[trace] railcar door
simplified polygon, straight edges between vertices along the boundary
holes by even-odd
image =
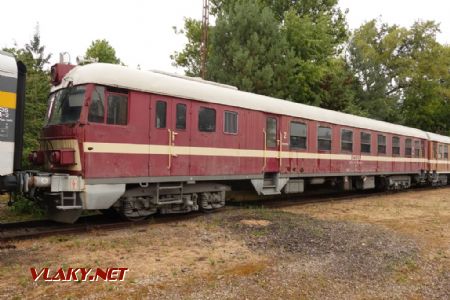
[[[264,138],[263,151],[263,172],[268,173],[272,173],[279,172],[280,166],[280,157],[282,148],[280,148],[280,119],[276,116],[270,115],[266,115],[265,123],[265,127],[263,131]]]
[[[150,120],[150,176],[185,176],[189,175],[189,162],[190,158],[189,154],[190,138],[190,102],[185,100],[177,99],[165,96],[155,95],[151,97],[150,106],[150,111],[151,115]]]
[[[190,156],[190,148],[191,120],[190,116],[191,106],[191,102],[186,100],[178,99],[173,99],[171,102],[170,114],[168,120],[169,128],[168,132],[171,136],[171,140],[169,144],[171,156],[171,159],[169,167],[171,176],[189,176]]]

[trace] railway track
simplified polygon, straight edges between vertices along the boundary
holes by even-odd
[[[118,218],[113,218],[102,215],[94,215],[82,217],[74,224],[63,224],[45,220],[11,223],[0,223],[0,250],[11,248],[15,246],[8,243],[13,241],[38,238],[66,234],[79,234],[100,231],[104,231],[115,230],[130,227],[134,227],[143,226],[151,224],[159,224],[168,223],[190,219],[206,215],[198,211],[193,213],[174,215],[156,215],[151,218],[144,220],[135,222],[122,220]],[[298,205],[304,205],[314,203],[344,201],[352,201],[363,198],[379,196],[384,196],[400,192],[385,192],[367,191],[363,193],[360,192],[344,193],[336,195],[324,194],[304,195],[299,199],[297,194],[295,197],[288,197],[284,194],[282,198],[257,200],[237,201],[232,201],[225,208],[212,213],[220,213],[229,209],[248,208],[280,208]],[[400,193],[409,193],[437,189],[430,187],[421,187],[402,191]],[[449,187],[441,187],[441,189],[450,189]]]
[[[160,224],[174,222],[197,217],[204,214],[195,212],[190,214],[170,215],[157,215],[149,219],[138,221],[129,221],[108,217],[100,214],[82,217],[74,224],[63,224],[47,220],[23,222],[0,224],[0,249],[2,249],[2,243],[19,240],[23,240],[65,234],[77,234],[98,231],[104,231],[120,229],[130,227],[144,226],[150,224]]]

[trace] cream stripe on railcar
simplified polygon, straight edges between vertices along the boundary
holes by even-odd
[[[13,171],[14,157],[14,144],[16,97],[17,80],[18,74],[16,59],[8,53],[0,51],[0,158],[0,176],[11,174]]]
[[[188,80],[155,72],[135,70],[122,66],[96,63],[83,66],[77,66],[66,75],[60,86],[53,88],[56,90],[65,87],[71,82],[75,85],[90,83],[112,86],[153,93],[231,106],[308,119],[336,124],[413,137],[427,139],[427,135],[424,131],[399,125],[389,123],[306,105],[269,97],[240,91],[230,88],[214,85],[207,82]]]
[[[122,154],[137,154],[160,155],[169,155],[210,156],[260,158],[280,158],[280,151],[269,151],[250,149],[219,148],[209,147],[194,147],[159,145],[119,143],[108,143],[84,142],[83,147],[85,153]],[[354,155],[344,154],[328,154],[301,152],[281,151],[281,158],[314,159],[318,159],[339,160],[350,161],[354,159]],[[420,163],[425,163],[429,161],[424,158],[396,157],[375,156],[361,156],[359,160],[364,161]]]

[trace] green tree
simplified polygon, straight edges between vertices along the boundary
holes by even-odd
[[[109,43],[106,39],[98,39],[93,41],[87,50],[86,49],[85,58],[88,60],[97,60],[97,62],[116,64],[121,64],[120,59],[116,57],[116,51]]]
[[[390,26],[386,24],[379,24],[374,20],[364,24],[354,32],[349,44],[348,51],[349,62],[353,72],[357,77],[359,81],[359,85],[357,97],[358,103],[363,110],[367,111],[370,116],[383,120],[393,122],[399,122],[401,118],[399,108],[399,96],[401,93],[401,83],[396,71],[400,66],[404,64],[401,59],[397,59],[397,51],[402,48],[400,44],[405,36],[405,30],[396,26]]]
[[[39,139],[45,119],[47,106],[47,99],[50,89],[50,72],[46,69],[52,54],[46,54],[45,47],[41,43],[39,29],[37,26],[31,41],[22,48],[6,48],[5,50],[15,55],[17,59],[23,62],[27,68],[25,109],[24,130],[24,141],[23,162],[24,168],[30,167],[27,158],[28,154],[33,150],[39,149]]]
[[[286,82],[282,79],[286,77],[286,66],[292,59],[292,53],[288,49],[287,41],[279,31],[279,24],[269,7],[263,7],[249,1],[242,1],[235,4],[234,9],[226,15],[221,15],[217,18],[214,32],[211,36],[211,41],[208,65],[208,78],[220,82],[237,86],[240,90],[274,96],[282,96],[280,87]]]
[[[320,97],[321,101],[320,105],[321,107],[337,111],[341,111],[354,114],[367,116],[367,114],[356,105],[355,101],[356,93],[358,86],[354,75],[346,61],[341,58],[336,58],[329,61],[323,77],[320,82]]]
[[[311,0],[307,1],[269,0],[250,1],[246,0],[212,0],[211,14],[216,15],[216,26],[210,28],[210,41],[207,68],[208,79],[234,85],[243,90],[326,107],[343,109],[353,102],[354,92],[345,89],[353,89],[353,76],[346,77],[345,84],[340,86],[341,92],[336,89],[342,82],[330,82],[334,80],[342,80],[339,75],[349,71],[344,60],[336,57],[341,53],[348,34],[344,13],[339,10],[336,0]],[[174,65],[185,68],[186,74],[192,76],[198,76],[200,57],[201,22],[187,18],[183,31],[177,32],[186,35],[188,42],[183,50],[172,55]],[[325,93],[321,90],[324,86],[330,89]],[[337,97],[333,101],[328,98],[332,96]]]
[[[349,63],[359,82],[359,88],[357,94],[358,104],[372,117],[382,120],[400,123],[426,130],[444,133],[448,132],[450,125],[448,121],[449,111],[448,99],[450,94],[449,87],[449,77],[450,63],[449,48],[440,44],[436,41],[436,35],[439,31],[439,26],[432,21],[422,22],[417,22],[409,28],[387,25],[373,20],[364,24],[354,32],[348,48]]]
[[[190,18],[185,18],[184,23],[184,29],[179,30],[175,27],[173,27],[175,34],[185,35],[188,41],[183,50],[179,52],[180,51],[175,51],[170,57],[173,62],[172,65],[178,67],[184,68],[187,76],[198,77],[200,76],[200,68],[201,64],[200,57],[201,40],[202,32],[202,25],[201,21]]]

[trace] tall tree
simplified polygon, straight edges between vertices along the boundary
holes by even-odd
[[[182,51],[175,51],[170,57],[173,61],[172,65],[184,68],[187,76],[198,77],[200,76],[200,71],[201,59],[200,53],[202,30],[202,25],[201,21],[190,18],[185,18],[184,23],[184,28],[180,30],[174,27],[175,34],[185,35],[188,41]]]
[[[211,14],[216,15],[216,26],[210,29],[210,42],[207,67],[209,79],[234,85],[243,90],[331,108],[343,109],[353,101],[354,92],[343,90],[323,93],[322,86],[337,88],[339,83],[330,82],[341,79],[337,74],[349,71],[344,60],[337,58],[348,35],[344,14],[337,8],[337,0],[313,0],[303,1],[281,0],[260,0],[256,1],[244,0],[212,0]],[[183,50],[171,56],[175,66],[184,67],[187,75],[198,76],[200,58],[199,53],[201,30],[200,21],[187,19],[184,30],[178,32],[186,35],[188,42]],[[343,85],[342,89],[353,88],[353,83]],[[336,97],[333,101],[324,98],[332,95]],[[333,71],[329,68],[340,68]],[[352,76],[346,78],[353,80]]]
[[[22,61],[27,67],[26,93],[25,106],[24,133],[24,160],[23,158],[24,167],[28,167],[28,161],[26,158],[31,151],[39,148],[39,139],[41,130],[44,124],[47,106],[47,98],[50,91],[50,75],[47,68],[51,55],[45,53],[45,46],[42,45],[39,29],[37,25],[31,41],[22,48],[8,48],[4,50],[14,54],[18,60]]]
[[[116,51],[109,43],[106,39],[98,39],[93,41],[87,50],[86,49],[85,58],[88,60],[95,60],[99,62],[115,64],[121,64],[120,59],[116,57]]]
[[[359,106],[368,111],[370,116],[383,120],[400,123],[430,131],[445,132],[449,130],[450,125],[446,118],[449,114],[448,100],[450,95],[449,82],[450,59],[448,46],[443,46],[436,41],[436,35],[439,31],[439,26],[433,22],[418,22],[407,28],[392,26],[373,20],[362,25],[354,34],[349,44],[348,58],[353,71],[357,76],[360,86],[357,97]]]
[[[240,90],[275,96],[282,96],[280,87],[285,81],[280,79],[286,77],[286,66],[292,59],[292,53],[288,49],[287,41],[279,31],[279,24],[270,9],[249,1],[239,1],[227,15],[222,14],[217,18],[215,28],[211,38],[211,51],[209,55],[208,68],[209,78],[216,81],[237,86]]]

